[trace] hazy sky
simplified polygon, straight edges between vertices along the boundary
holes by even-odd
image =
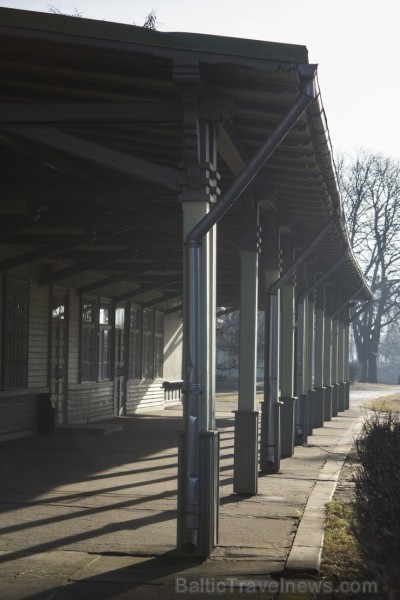
[[[334,151],[354,152],[361,147],[390,155],[400,160],[400,144],[397,112],[400,106],[400,79],[396,67],[398,59],[400,8],[395,0],[164,0],[0,0],[0,6],[47,12],[49,4],[55,6],[65,13],[72,13],[75,7],[87,17],[119,22],[141,24],[152,9],[156,10],[160,30],[197,32],[307,45],[310,61],[319,63],[319,79]]]

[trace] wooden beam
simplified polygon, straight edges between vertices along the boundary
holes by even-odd
[[[0,262],[0,272],[20,266],[39,259],[53,256],[66,249],[77,246],[87,240],[87,235],[83,236],[71,237],[69,241],[68,240],[38,249],[32,251]]]
[[[104,253],[106,250],[101,249],[102,246],[128,246],[135,244],[136,248],[173,248],[182,243],[180,238],[175,235],[162,234],[158,231],[154,231],[154,235],[128,231],[119,234],[111,233],[106,236],[99,236],[94,242],[90,244],[92,253],[100,251]],[[45,233],[41,234],[39,229],[33,232],[21,233],[12,233],[7,239],[7,243],[19,244],[21,245],[30,244],[37,245],[52,244],[58,241],[63,241],[70,238],[71,234],[56,230],[51,234]]]
[[[64,229],[72,228],[74,229],[115,230],[123,231],[136,229],[140,232],[146,230],[160,230],[160,228],[139,217],[132,212],[128,212],[124,214],[114,214],[78,212],[67,214],[58,213],[53,213],[48,215],[44,214],[34,223],[31,222],[31,226],[35,225],[37,228]],[[1,224],[2,228],[9,222],[12,226],[16,225],[17,217],[10,215],[3,215]]]
[[[64,279],[84,272],[91,269],[109,264],[116,260],[123,258],[129,258],[135,255],[137,251],[136,248],[129,248],[118,252],[108,253],[107,258],[103,257],[102,259],[96,259],[61,269],[57,271],[40,276],[39,285],[41,286],[56,282]]]
[[[39,199],[46,204],[50,202],[54,204],[67,202],[74,203],[86,202],[84,204],[110,203],[133,209],[138,206],[148,207],[149,202],[164,203],[174,203],[177,207],[180,202],[177,195],[170,190],[156,185],[152,186],[148,184],[136,185],[133,194],[132,185],[92,185],[86,184],[66,185],[50,184],[44,185],[28,185],[24,184],[6,185],[2,186],[2,200],[11,201],[25,201],[32,198]],[[150,206],[150,211],[154,210]]]
[[[123,102],[95,103],[52,103],[42,104],[0,103],[0,123],[105,123],[149,123],[174,122],[182,120],[182,110],[180,104],[176,101],[167,101],[139,102],[127,103]]]
[[[63,132],[59,129],[48,127],[6,125],[1,127],[5,131],[13,133],[24,138],[30,139],[42,144],[95,163],[119,172],[164,186],[175,191],[179,191],[179,173],[177,169],[163,166],[120,152]]]
[[[226,164],[234,175],[238,175],[245,167],[247,162],[245,150],[233,127],[227,124],[221,124],[218,129],[218,152]]]
[[[162,262],[134,264],[132,268],[105,278],[99,279],[89,284],[87,284],[77,289],[82,293],[87,293],[94,290],[101,289],[101,288],[112,284],[118,282],[131,279],[139,275],[146,273],[151,269],[157,269],[165,267],[165,261]]]
[[[118,302],[124,300],[132,299],[147,293],[159,290],[163,288],[171,285],[171,283],[175,283],[175,280],[170,280],[172,281],[164,282],[161,285],[159,282],[146,285],[124,293],[113,298],[115,302]]]
[[[167,315],[174,314],[181,311],[183,308],[183,304],[179,304],[171,308],[164,310],[164,315]]]
[[[33,104],[27,103],[0,103],[0,123],[24,124],[29,123],[145,123],[169,123],[182,121],[182,107],[179,100],[161,100],[159,101],[124,102],[56,103],[37,103]],[[212,101],[207,99],[199,103],[199,116],[204,119],[211,120],[218,120],[228,117],[233,108],[232,100],[218,99]]]
[[[146,308],[154,306],[160,303],[182,297],[182,293],[179,294],[178,295],[176,291],[174,292],[164,294],[160,297],[154,299],[143,303],[141,305],[142,308]]]
[[[58,152],[49,148],[38,147],[37,143],[30,141],[22,143],[17,143],[2,134],[1,139],[2,144],[12,148],[24,155],[29,157],[35,163],[40,163],[44,166],[73,176],[92,184],[99,184],[98,179],[90,175],[87,169],[82,168],[78,165]]]

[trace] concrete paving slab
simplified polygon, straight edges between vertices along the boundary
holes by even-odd
[[[72,576],[74,572],[90,565],[95,559],[86,553],[60,551],[62,552],[39,553],[34,555],[24,556],[17,560],[11,562],[0,562],[0,600],[21,600],[25,598],[35,598],[35,600],[48,599],[52,590],[64,584]],[[0,558],[6,553],[0,552]]]
[[[199,600],[209,600],[213,598],[228,596],[231,600],[242,600],[247,593],[243,590],[245,586],[254,597],[254,591],[257,587],[257,583],[253,581],[246,584],[242,582],[242,590],[239,583],[235,587],[230,580],[207,582],[194,580],[189,582],[180,582],[181,589],[173,587],[149,585],[132,586],[128,584],[109,584],[90,582],[81,582],[68,584],[57,593],[56,600],[68,600],[72,597],[76,600],[125,600],[139,599],[144,600],[177,600],[177,598],[188,599],[194,597]],[[274,595],[262,591],[267,584],[261,581],[258,585],[263,600],[271,600]]]
[[[225,514],[234,517],[247,517],[249,516],[267,519],[277,519],[298,518],[299,514],[299,508],[292,505],[282,504],[276,501],[271,502],[264,499],[258,502],[248,502],[247,499],[240,502],[234,501],[220,505],[220,515]]]
[[[225,514],[221,514],[220,519],[221,526],[220,531],[219,544],[224,545],[243,547],[241,546],[251,547],[266,548],[272,546],[275,540],[280,540],[284,546],[289,546],[292,540],[297,519],[268,519],[249,517],[238,518],[234,516],[230,516]]]
[[[243,497],[233,494],[233,414],[225,410],[218,422],[225,428],[222,433],[220,531],[219,544],[206,563],[190,567],[165,560],[174,554],[176,539],[176,517],[177,433],[182,427],[181,408],[144,416],[120,419],[125,429],[110,436],[98,437],[44,436],[0,444],[0,509],[2,516],[0,529],[0,580],[11,595],[0,594],[1,600],[67,600],[154,598],[178,598],[174,585],[176,574],[185,573],[197,586],[202,576],[221,581],[233,576],[242,581],[259,577],[262,584],[269,581],[267,574],[282,573],[289,553],[297,575],[309,572],[319,559],[321,544],[316,530],[323,530],[325,505],[336,482],[342,460],[353,441],[356,430],[354,422],[362,413],[357,409],[338,415],[322,429],[315,430],[306,447],[296,447],[294,456],[281,461],[281,474],[259,476],[259,492],[256,496]],[[54,555],[55,565],[60,555],[77,556],[77,562],[56,572],[48,559]],[[243,593],[236,588],[228,596],[243,599]],[[210,592],[198,591],[197,597],[210,598]],[[31,570],[32,561],[37,561],[38,570]],[[298,530],[293,547],[293,535]],[[181,597],[190,596],[182,591]]]
[[[276,561],[261,560],[247,561],[239,557],[221,560],[214,558],[202,562],[191,561],[187,559],[169,558],[114,556],[99,556],[81,570],[74,572],[73,581],[93,581],[114,582],[134,584],[151,584],[175,586],[177,578],[195,579],[204,578],[219,578],[234,577],[242,580],[251,577],[265,577],[270,567],[277,565]]]

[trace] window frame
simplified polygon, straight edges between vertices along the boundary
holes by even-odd
[[[112,304],[111,300],[100,298],[99,300],[98,323],[97,350],[97,382],[106,381],[110,381],[112,377],[112,354],[113,324],[115,328],[114,319],[112,315]],[[101,315],[102,307],[107,306],[108,314],[108,323],[101,323]],[[105,332],[108,332],[108,345],[104,345]],[[105,348],[108,352],[108,360],[104,360],[105,354]],[[104,373],[105,365],[107,370],[106,374]]]
[[[81,383],[97,383],[98,358],[98,332],[99,310],[99,298],[94,296],[82,296],[81,300],[80,319],[80,361],[79,370]],[[91,369],[93,376],[87,379],[84,366],[84,358],[87,352],[87,348],[85,346],[86,332],[91,330],[94,341],[92,345],[91,358],[91,362],[85,360],[85,364],[91,364]],[[89,323],[84,321],[84,309],[85,303],[89,304],[90,303],[94,304],[96,308],[93,313],[94,315],[93,322]]]
[[[2,346],[1,369],[1,390],[8,391],[28,388],[29,364],[29,325],[30,303],[30,285],[28,281],[9,276],[4,276],[2,293],[3,297],[2,317]],[[9,313],[8,302],[8,286],[17,286],[26,292],[26,299],[23,309],[25,318],[22,324],[25,335],[22,344],[22,352],[19,353],[20,363],[23,367],[23,377],[19,380],[17,376],[11,384],[6,383],[8,368],[10,364],[14,365],[13,369],[15,374],[15,368],[18,368],[18,361],[9,362],[9,358],[10,346],[7,342],[8,338],[8,327],[11,321],[8,317]],[[15,328],[11,332],[13,355],[15,358],[16,334]]]
[[[161,311],[154,310],[154,328],[153,338],[154,342],[153,359],[153,379],[163,379],[164,357],[164,313]],[[160,324],[160,331],[157,331],[157,323],[158,319]]]
[[[143,309],[142,314],[142,347],[141,364],[142,380],[154,380],[154,329],[155,319],[154,310],[150,309]],[[149,328],[145,328],[145,316],[150,316]]]
[[[129,303],[129,317],[127,320],[129,350],[128,359],[128,379],[142,380],[142,338],[143,316],[143,311],[141,306],[133,303]],[[135,325],[134,329],[132,326],[132,314],[136,314]]]

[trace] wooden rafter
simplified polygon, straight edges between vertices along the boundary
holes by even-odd
[[[79,137],[65,133],[58,129],[50,127],[28,126],[7,126],[1,127],[4,130],[45,145],[92,162],[121,173],[158,184],[175,191],[179,191],[179,172],[175,169],[159,165],[92,142],[87,141]]]

